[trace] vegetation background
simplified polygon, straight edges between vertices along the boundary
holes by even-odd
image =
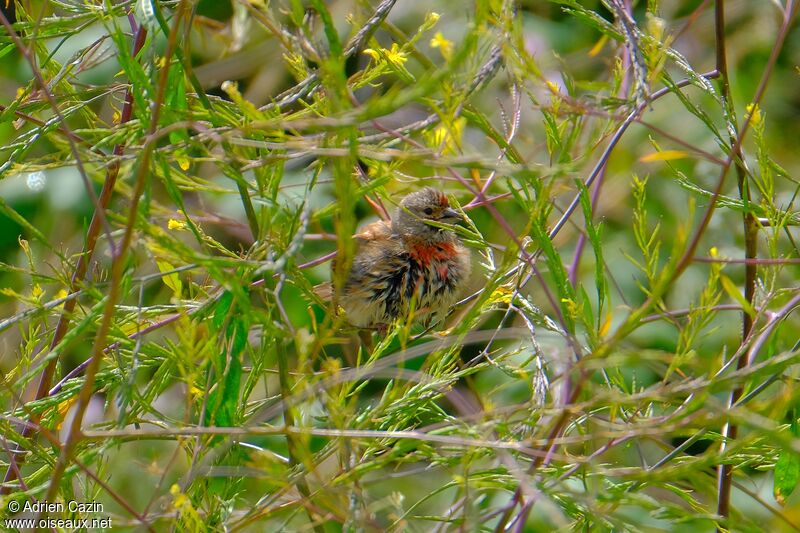
[[[10,502],[101,501],[103,513],[71,513],[70,518],[110,517],[115,528],[160,531],[712,531],[787,531],[800,529],[798,394],[800,271],[798,192],[800,120],[800,43],[796,1],[674,0],[408,2],[391,0],[3,1],[0,53],[0,467],[4,480],[0,517],[11,517]],[[474,273],[464,301],[440,324],[397,323],[370,353],[311,287],[329,279],[332,253],[351,258],[356,227],[391,212],[401,196],[428,184],[443,189],[471,219],[459,232],[473,250]]]

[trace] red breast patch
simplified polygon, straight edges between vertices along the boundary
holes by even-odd
[[[423,266],[428,266],[433,260],[448,260],[456,255],[455,246],[451,243],[423,244],[413,244],[409,250],[410,256]]]

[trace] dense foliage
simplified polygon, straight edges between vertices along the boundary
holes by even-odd
[[[66,518],[109,517],[114,528],[191,531],[308,531],[793,530],[800,529],[798,392],[800,278],[798,236],[800,53],[796,1],[659,0],[414,2],[387,0],[86,1],[0,2],[0,308],[0,469],[5,477],[0,518],[12,517],[16,502],[101,502],[103,510],[66,512]],[[441,322],[406,317],[383,332],[356,332],[314,286],[344,276],[358,227],[392,213],[402,195],[427,185],[438,187],[468,218],[457,232],[473,251],[473,274],[462,300]]]

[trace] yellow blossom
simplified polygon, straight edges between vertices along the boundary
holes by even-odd
[[[170,230],[185,231],[187,228],[187,224],[182,221],[174,219],[169,219],[168,224],[168,229]]]
[[[426,26],[431,27],[437,23],[440,18],[440,14],[435,12],[431,12],[427,14],[427,15],[424,22],[424,26]]]
[[[364,53],[370,56],[376,63],[387,62],[397,67],[401,67],[407,60],[407,54],[400,49],[397,43],[393,43],[390,49],[381,48],[377,50],[369,49],[365,49]]]
[[[56,407],[58,414],[58,422],[56,426],[60,430],[68,412],[77,400],[77,396],[72,398],[65,400],[59,403]]]
[[[376,63],[380,61],[381,57],[380,52],[370,48],[368,48],[363,51],[363,53],[370,56]]]
[[[567,298],[562,298],[561,302],[568,315],[573,318],[577,317],[579,313],[580,309],[579,308],[578,303],[571,299]]]
[[[407,59],[407,52],[404,51],[394,42],[389,50],[383,48],[377,49],[367,49],[363,52],[370,56],[378,68],[377,72],[382,73],[382,68],[388,68],[405,81],[410,83],[415,81],[414,76],[403,66]]]
[[[437,32],[431,40],[429,45],[433,48],[438,48],[443,58],[448,62],[452,56],[453,48],[453,43],[443,36],[442,32]]]
[[[396,66],[400,66],[404,64],[407,60],[407,54],[399,49],[397,43],[393,43],[391,48],[386,54],[388,61]]]
[[[492,303],[500,303],[511,304],[514,290],[513,292],[510,286],[502,285],[494,290],[490,297],[489,301]]]
[[[34,299],[38,300],[40,298],[44,291],[43,290],[39,284],[34,284],[31,291],[31,295]]]
[[[430,145],[437,148],[441,146],[443,154],[453,153],[457,153],[460,149],[463,132],[467,122],[465,118],[461,117],[451,122],[444,122],[435,128],[432,133],[426,135]]]
[[[191,505],[186,495],[181,492],[180,488],[177,484],[173,484],[170,489],[170,492],[173,497],[173,505],[176,510],[181,510]]]
[[[753,125],[757,125],[761,122],[762,118],[762,113],[761,113],[759,105],[754,103],[751,103],[746,106],[747,113],[751,116],[751,122]]]

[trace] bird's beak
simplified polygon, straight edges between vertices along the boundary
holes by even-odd
[[[463,219],[462,215],[457,211],[451,208],[447,208],[442,211],[441,217],[440,221],[442,222],[451,223],[456,222],[464,220]]]

